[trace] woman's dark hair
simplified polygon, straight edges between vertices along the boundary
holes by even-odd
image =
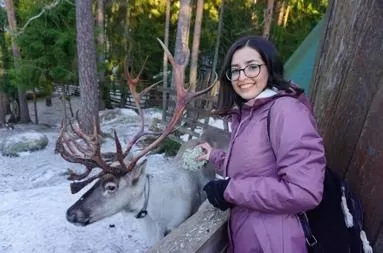
[[[236,104],[240,109],[245,100],[238,95],[234,90],[232,86],[231,81],[226,78],[226,73],[231,67],[231,62],[233,54],[238,50],[247,46],[258,51],[267,68],[269,76],[266,88],[275,88],[279,90],[283,90],[287,92],[291,92],[291,87],[290,82],[284,79],[284,70],[282,61],[280,59],[278,51],[271,42],[261,37],[255,36],[245,36],[236,41],[230,48],[226,54],[223,66],[222,67],[219,79],[220,83],[218,98],[217,110],[219,114],[225,114]]]

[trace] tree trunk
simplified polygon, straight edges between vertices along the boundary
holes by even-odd
[[[130,35],[130,26],[129,19],[130,15],[129,6],[129,0],[126,0],[124,5],[123,3],[123,5],[126,11],[125,19],[124,34],[124,47],[125,51],[124,54],[129,56],[131,47],[131,42],[129,41]]]
[[[105,109],[105,104],[104,99],[107,100],[108,90],[105,84],[105,72],[104,68],[105,64],[105,58],[104,60],[105,55],[104,53],[105,47],[104,24],[104,0],[97,0],[97,13],[96,17],[97,31],[97,42],[98,54],[97,52],[98,58],[98,81],[100,86],[99,91],[100,91],[99,98],[99,109],[101,110]]]
[[[13,0],[6,0],[5,3],[7,11],[7,16],[11,35],[12,51],[14,59],[14,64],[16,69],[17,67],[21,58],[20,51],[16,43],[15,39],[15,35],[17,31],[17,27],[14,8]],[[25,90],[24,89],[20,83],[17,88],[18,88],[18,97],[20,109],[20,117],[19,122],[22,123],[30,123],[31,121],[29,113],[28,104],[26,98]]]
[[[283,27],[286,28],[287,26],[289,16],[291,8],[291,7],[292,6],[288,5],[285,11],[283,23]]]
[[[162,120],[165,121],[166,119],[166,109],[168,105],[168,98],[169,98],[167,90],[168,88],[168,60],[167,55],[164,51],[163,58],[163,107]],[[170,10],[171,0],[166,0],[166,13],[165,28],[164,43],[168,48],[169,46],[169,34],[170,14]]]
[[[175,50],[174,56],[175,60],[178,64],[181,64],[188,61],[189,51],[188,45],[189,43],[190,20],[191,18],[191,0],[180,0],[180,7],[178,21],[177,26],[177,30]],[[174,79],[174,75],[173,73],[172,83],[172,87],[175,87]]]
[[[1,86],[0,88],[0,128],[4,127],[6,122],[7,106],[8,102],[7,100],[7,96],[3,93],[5,92],[1,91]]]
[[[314,105],[315,114],[318,120],[318,127],[324,139],[329,166],[347,178],[352,188],[361,199],[365,210],[365,225],[370,239],[375,240],[382,231],[383,217],[383,171],[381,167],[383,159],[383,57],[383,30],[380,26],[383,22],[383,1],[373,0],[344,1],[334,0],[329,2],[328,13],[328,22],[323,41],[319,61],[316,70],[310,95]],[[383,252],[381,247],[377,252]]]
[[[0,85],[0,128],[5,126],[8,103],[8,99],[7,95],[3,92],[6,76],[5,77],[6,73],[3,72],[0,76],[2,82]],[[2,63],[0,67],[0,68],[7,69],[8,63],[7,57],[8,53],[8,49],[6,47],[6,42],[5,33],[4,31],[0,31],[0,49],[1,49],[0,53],[1,57],[0,60]]]
[[[193,38],[190,69],[189,82],[189,88],[190,86],[192,90],[195,90],[197,85],[197,76],[198,58],[200,41],[201,31],[201,27],[203,15],[203,10],[204,0],[197,0],[196,16],[195,20]]]
[[[278,17],[277,22],[278,26],[282,26],[285,14],[286,5],[286,1],[281,1],[283,2],[277,2],[276,7],[276,9],[278,13]]]
[[[7,74],[3,72],[0,76],[2,83],[1,85],[0,83],[0,127],[4,127],[4,126],[6,122],[6,118],[8,103],[8,99],[7,95],[3,92],[4,90],[5,81],[7,77],[6,76]],[[5,69],[7,69],[9,65],[9,60],[8,54],[9,56],[8,49],[6,43],[5,31],[0,31],[0,53],[1,57],[0,60],[2,64],[1,64],[0,68]]]
[[[88,133],[91,133],[93,128],[93,123],[95,123],[99,131],[99,119],[98,115],[99,101],[99,87],[96,78],[96,54],[94,36],[94,27],[93,23],[94,21],[92,11],[92,0],[76,0],[76,31],[78,63],[79,75],[78,73],[79,78],[81,102],[80,115],[80,125],[83,130]]]
[[[33,89],[32,93],[33,91],[32,97],[33,95],[33,105],[35,120],[35,124],[39,124],[38,114],[37,103],[37,97],[35,89]]]
[[[196,15],[195,19],[193,37],[192,48],[190,68],[189,79],[189,87],[192,91],[196,91],[197,81],[197,74],[198,60],[199,48],[200,42],[201,28],[203,13],[203,0],[197,0]],[[199,116],[199,112],[191,110],[187,112],[188,114],[188,118],[198,120]],[[191,107],[196,109],[202,107],[201,101],[194,100],[189,103]],[[192,131],[196,130],[195,129],[195,124],[190,125]],[[189,134],[189,140],[193,138],[193,136]]]
[[[212,71],[215,72],[217,72],[217,64],[219,55],[220,41],[221,36],[222,32],[223,25],[224,7],[224,0],[222,0],[220,10],[219,17],[219,21],[217,35],[216,43],[215,47],[215,51],[214,55]]]
[[[47,107],[51,107],[52,105],[52,96],[49,96],[45,98],[45,104]]]
[[[268,0],[267,3],[267,9],[265,10],[264,19],[264,24],[263,37],[267,39],[269,39],[270,35],[270,29],[271,27],[273,14],[274,0]]]
[[[224,5],[224,0],[222,0],[220,9],[219,20],[217,35],[215,50],[214,57],[213,61],[212,74],[215,74],[217,71],[217,64],[219,55],[220,41],[221,36],[222,32],[223,25],[224,9],[225,3]],[[218,82],[213,88],[211,92],[211,94],[215,96],[218,92],[220,83]],[[229,131],[228,121],[224,120],[226,121],[223,121],[223,126],[225,131]]]

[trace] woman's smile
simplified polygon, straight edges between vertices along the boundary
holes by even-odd
[[[238,84],[238,87],[242,90],[246,90],[254,86],[256,84],[254,83],[247,83],[243,84]]]

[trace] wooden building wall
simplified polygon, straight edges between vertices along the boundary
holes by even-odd
[[[333,0],[329,2],[328,20],[322,45],[310,92],[310,97],[314,104],[314,109],[320,131],[324,139],[329,165],[348,179],[353,189],[361,199],[365,209],[365,224],[369,238],[375,243],[375,252],[383,252],[382,241],[383,225],[383,28],[383,0],[363,0],[347,1]]]

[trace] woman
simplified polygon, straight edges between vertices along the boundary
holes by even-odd
[[[268,41],[260,37],[248,36],[240,39],[232,45],[227,54],[220,77],[220,85],[218,109],[222,114],[231,117],[231,139],[227,152],[213,148],[207,143],[200,144],[205,153],[198,159],[208,159],[227,178],[208,182],[204,188],[210,203],[221,210],[230,208],[229,231],[229,252],[244,253],[248,252],[281,253],[300,253],[307,252],[304,233],[296,214],[316,207],[322,198],[324,174],[326,161],[322,139],[318,133],[313,115],[307,100],[302,91],[283,78],[283,65],[274,46]]]

